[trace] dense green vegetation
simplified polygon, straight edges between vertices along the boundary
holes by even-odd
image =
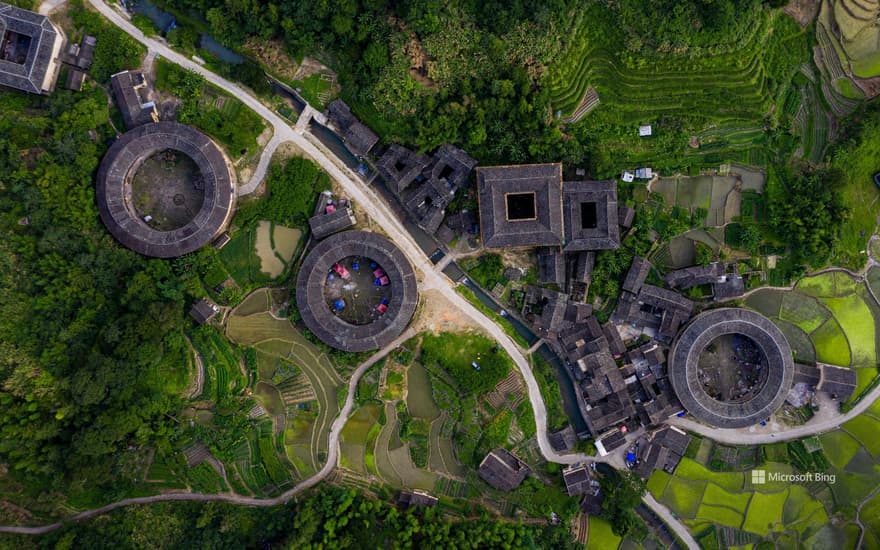
[[[144,48],[126,33],[106,21],[96,13],[85,9],[83,5],[83,0],[71,0],[67,11],[75,27],[82,33],[95,36],[97,40],[94,56],[94,60],[89,71],[90,77],[103,84],[108,84],[111,75],[122,70],[139,67]]]
[[[633,510],[640,502],[646,491],[645,482],[632,470],[620,471],[610,470],[601,478],[602,490],[605,497],[602,503],[602,517],[609,522],[615,535],[623,536],[630,532],[636,524],[640,521]]]
[[[265,508],[240,507],[221,503],[163,503],[151,506],[131,506],[82,524],[73,524],[39,538],[3,535],[0,543],[24,549],[69,547],[95,549],[141,547],[159,549],[182,548],[259,548],[268,547],[292,549],[313,548],[449,548],[492,549],[501,547],[514,548],[553,548],[563,550],[576,548],[567,528],[495,521],[485,513],[474,519],[454,522],[446,520],[436,510],[415,508],[404,512],[384,501],[369,498],[355,491],[331,487],[325,487],[284,506]]]
[[[124,465],[126,447],[161,443],[169,434],[170,422],[166,414],[180,408],[178,393],[188,382],[189,357],[183,331],[190,323],[184,316],[187,296],[169,261],[147,260],[117,244],[100,222],[93,194],[93,176],[108,137],[112,137],[104,93],[94,88],[80,94],[58,90],[49,98],[0,93],[0,182],[0,280],[0,340],[4,351],[0,360],[0,434],[0,456],[15,476],[28,481],[33,491],[70,489],[84,503],[96,503],[126,490],[126,482],[117,478]]]
[[[257,201],[242,203],[236,221],[243,226],[251,226],[260,220],[266,220],[274,223],[291,227],[306,227],[308,218],[313,215],[319,193],[330,188],[330,178],[312,161],[301,157],[294,157],[286,161],[273,163],[270,167],[266,181],[267,191],[266,196]]]
[[[844,184],[840,170],[828,168],[815,172],[808,172],[795,175],[784,175],[771,172],[768,187],[770,222],[771,229],[782,242],[787,244],[796,260],[817,267],[823,266],[829,258],[840,228],[840,222],[848,217],[841,193]]]
[[[157,62],[156,88],[170,92],[183,102],[177,112],[177,118],[179,122],[197,127],[220,142],[233,158],[242,155],[257,147],[256,137],[262,132],[264,126],[261,118],[236,98],[232,98],[207,84],[203,76],[193,72],[160,58]]]

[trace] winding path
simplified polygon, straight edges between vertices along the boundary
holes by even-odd
[[[837,429],[840,425],[866,411],[880,396],[880,384],[866,395],[849,411],[832,417],[771,433],[748,433],[748,428],[734,429],[713,428],[690,419],[674,417],[667,420],[668,424],[696,433],[721,443],[737,445],[749,445],[771,443],[802,438]]]
[[[529,363],[518,347],[499,325],[485,316],[453,289],[450,281],[434,270],[430,262],[385,202],[313,136],[295,131],[288,123],[239,85],[217,75],[154,39],[147,37],[117,10],[100,0],[89,0],[90,4],[115,25],[152,50],[170,61],[204,76],[207,81],[236,97],[274,127],[274,133],[251,181],[240,190],[239,194],[249,193],[256,189],[268,166],[274,148],[287,141],[293,142],[309,157],[321,166],[344,190],[390,237],[406,255],[416,270],[421,272],[421,286],[423,290],[434,289],[443,294],[449,302],[497,341],[513,360],[524,377],[536,422],[538,443],[542,454],[548,461],[565,464],[597,460],[584,454],[558,454],[550,444],[547,431],[547,411]],[[265,499],[228,495],[189,493],[175,493],[126,499],[69,517],[66,521],[84,520],[129,505],[173,501],[220,501],[253,506],[270,506],[286,502],[298,493],[319,483],[336,467],[339,435],[353,408],[357,382],[372,364],[368,360],[356,370],[351,379],[345,404],[330,429],[327,461],[318,472],[277,497]],[[696,542],[683,524],[675,519],[663,505],[646,495],[645,502],[656,514],[666,520],[669,526],[689,548],[699,548]],[[30,534],[46,533],[64,525],[58,522],[49,525],[34,527],[0,526],[0,532]]]

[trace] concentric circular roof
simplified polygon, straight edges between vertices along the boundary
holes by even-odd
[[[767,418],[782,405],[792,384],[794,375],[794,364],[791,349],[782,331],[767,318],[753,311],[735,308],[723,308],[705,312],[697,316],[679,333],[670,353],[669,374],[675,392],[685,409],[699,420],[711,425],[724,428],[737,428],[753,425]],[[722,402],[711,397],[702,386],[698,373],[700,356],[707,346],[719,337],[727,334],[737,334],[749,337],[763,354],[767,361],[767,380],[754,397],[745,401],[735,402]]]
[[[308,328],[325,343],[338,349],[355,352],[377,349],[390,343],[403,332],[412,317],[418,303],[417,281],[412,267],[402,252],[389,240],[379,235],[364,231],[347,231],[333,235],[320,242],[308,255],[301,266],[296,288],[296,301],[302,319]],[[387,311],[371,323],[362,325],[351,324],[334,315],[325,301],[324,288],[329,273],[335,263],[349,256],[357,256],[373,260],[384,269],[392,289]]]
[[[195,251],[213,239],[225,226],[232,214],[235,197],[234,184],[231,178],[228,162],[222,150],[207,136],[191,127],[173,122],[160,122],[139,126],[122,135],[110,148],[104,157],[98,171],[96,190],[96,197],[101,218],[113,236],[125,246],[146,256],[159,257],[176,257]],[[167,149],[178,151],[190,157],[198,166],[204,185],[204,200],[200,209],[189,223],[172,231],[160,231],[150,226],[140,218],[132,205],[129,188],[126,184],[145,160],[154,154]]]

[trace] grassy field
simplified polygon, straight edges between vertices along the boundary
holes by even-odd
[[[587,550],[612,550],[617,549],[620,544],[622,539],[613,533],[610,524],[605,520],[592,515],[589,519],[589,536],[587,544]]]
[[[864,250],[868,239],[876,227],[877,207],[880,193],[871,178],[878,169],[875,160],[880,154],[880,138],[877,134],[878,122],[871,122],[862,133],[862,139],[838,151],[833,159],[834,165],[843,171],[846,184],[843,190],[843,198],[850,215],[841,225],[840,236],[836,243],[831,261],[836,265],[841,265],[853,268],[859,268],[865,263],[865,256],[859,252]]]
[[[495,342],[481,335],[468,333],[461,334],[443,333],[439,335],[426,334],[423,339],[422,348],[422,356],[426,362],[437,363],[456,380],[461,391],[479,395],[490,390],[507,375],[512,366],[512,362],[505,352],[498,347]],[[473,367],[474,362],[479,368]]]

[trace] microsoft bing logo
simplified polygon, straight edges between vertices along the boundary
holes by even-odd
[[[762,484],[766,484],[766,470],[751,470],[752,478],[752,485]]]

